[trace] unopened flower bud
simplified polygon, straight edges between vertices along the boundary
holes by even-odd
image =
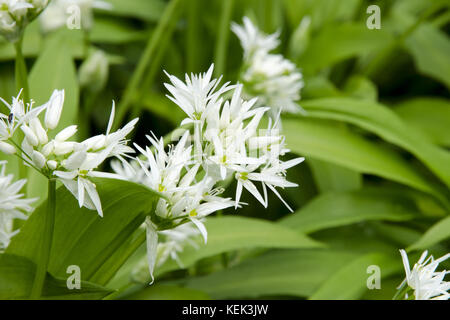
[[[45,157],[47,157],[52,153],[54,149],[54,144],[52,140],[51,142],[50,142],[45,145],[44,146],[41,151]]]
[[[45,124],[48,129],[52,129],[56,128],[59,122],[63,106],[64,100],[64,90],[54,90],[54,91],[50,99],[47,103],[47,110],[45,116]]]
[[[58,156],[67,154],[72,152],[74,147],[74,143],[72,142],[59,142],[55,141],[53,153]]]
[[[57,168],[58,164],[55,160],[49,160],[48,162],[47,160],[47,165],[51,170],[55,170]]]
[[[47,134],[38,118],[34,118],[30,120],[30,128],[33,130],[36,135],[38,139],[40,144],[45,144],[48,142],[48,138]]]
[[[38,138],[31,128],[26,125],[22,125],[21,128],[25,135],[25,137],[28,143],[32,146],[36,146],[39,144],[39,140]]]
[[[36,166],[36,167],[40,169],[44,167],[46,162],[46,158],[38,151],[34,150],[31,157],[33,162]]]
[[[72,125],[68,127],[67,127],[60,132],[55,136],[55,140],[61,142],[63,142],[72,137],[77,131],[77,127],[76,125]]]
[[[0,151],[1,151],[6,154],[14,154],[16,151],[15,147],[5,142],[1,141],[0,142]]]
[[[85,88],[93,92],[98,92],[102,90],[105,86],[108,78],[109,64],[106,56],[103,51],[97,50],[92,54],[84,61],[80,67],[79,72],[79,78],[80,86]]]

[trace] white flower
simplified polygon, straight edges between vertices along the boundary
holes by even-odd
[[[282,55],[268,53],[278,46],[278,33],[270,35],[266,35],[257,29],[247,17],[244,17],[244,26],[242,27],[236,24],[232,24],[232,30],[239,38],[244,51],[244,65],[241,77],[247,95],[251,97],[258,97],[258,104],[271,107],[271,116],[274,118],[279,111],[295,113],[302,111],[296,101],[300,99],[300,91],[304,85],[301,74],[297,69],[293,63],[283,57]]]
[[[191,246],[198,250],[199,246],[195,240],[200,234],[199,230],[190,224],[183,224],[173,229],[160,231],[158,233],[162,236],[157,248],[158,253],[157,266],[160,266],[166,262],[170,258],[176,261],[178,265],[182,268],[184,267],[182,262],[179,258],[179,254],[184,251],[187,246]]]
[[[405,250],[400,250],[406,275],[405,279],[400,286],[400,287],[407,283],[409,287],[414,290],[414,296],[416,300],[446,300],[450,299],[450,295],[448,292],[450,288],[450,282],[444,280],[445,277],[450,271],[445,271],[437,272],[435,271],[440,263],[450,258],[450,252],[435,261],[431,254],[427,259],[428,251],[423,252],[418,262],[413,267],[411,271],[408,259]]]
[[[5,249],[9,244],[11,237],[18,233],[18,230],[13,231],[13,219],[20,219],[24,220],[28,218],[25,213],[31,212],[33,208],[29,205],[37,199],[24,199],[22,194],[19,193],[27,181],[25,179],[12,182],[13,178],[13,175],[6,175],[5,172],[6,161],[0,161],[0,251]]]
[[[95,184],[89,178],[96,177],[122,179],[120,175],[98,171],[94,170],[103,163],[108,157],[115,157],[121,160],[125,161],[122,157],[135,151],[126,145],[127,141],[126,136],[131,132],[138,119],[134,119],[122,128],[114,132],[110,132],[114,118],[115,108],[113,103],[112,109],[106,133],[88,139],[78,144],[73,145],[73,152],[68,158],[61,162],[61,166],[63,170],[57,170],[53,172],[63,183],[68,190],[73,194],[78,201],[80,207],[85,207],[92,210],[96,210],[101,217],[103,216],[102,205]],[[68,142],[61,142],[74,134],[77,129],[73,126],[65,129],[56,136],[54,141],[56,150],[58,143],[63,144]]]
[[[33,109],[33,102],[28,103],[25,105],[24,101],[20,99],[21,91],[20,91],[17,97],[12,97],[12,103],[10,104],[0,97],[0,101],[4,103],[9,110],[9,113],[7,114],[0,113],[0,140],[7,140],[12,138],[17,129],[23,125],[29,124],[33,122],[45,108],[45,106],[41,106]],[[40,131],[39,135],[43,134]]]
[[[166,96],[175,103],[188,115],[188,119],[184,120],[182,124],[195,121],[204,121],[204,111],[210,106],[215,104],[222,94],[232,89],[232,86],[228,86],[229,82],[226,83],[216,90],[222,78],[211,80],[214,66],[212,64],[206,73],[197,75],[191,74],[191,78],[186,74],[184,83],[179,79],[172,75],[166,74],[169,78],[172,84],[165,83],[166,87],[173,96]]]
[[[243,20],[244,25],[243,26],[233,23],[231,29],[238,37],[244,50],[245,59],[249,58],[257,52],[262,51],[266,53],[276,48],[279,44],[278,38],[279,34],[278,32],[270,35],[266,35],[261,32],[251,21],[248,17],[244,17]]]
[[[16,42],[20,37],[24,29],[35,17],[41,13],[43,9],[47,6],[49,0],[0,0],[0,33],[7,39],[12,42]]]

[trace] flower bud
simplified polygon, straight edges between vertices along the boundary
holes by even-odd
[[[74,147],[74,143],[72,142],[58,142],[56,141],[55,140],[53,153],[58,156],[67,154],[72,152]]]
[[[59,122],[61,116],[64,100],[64,90],[54,90],[54,91],[50,99],[47,103],[47,110],[45,116],[45,124],[48,129],[52,129],[56,128]]]
[[[38,118],[34,118],[30,120],[30,128],[33,130],[36,135],[38,139],[40,144],[45,144],[48,142],[48,138],[47,134]]]
[[[47,165],[51,170],[55,170],[57,168],[58,164],[55,160],[49,160],[48,162],[47,160]]]
[[[52,153],[54,149],[54,145],[53,141],[51,141],[45,145],[44,146],[41,151],[45,157],[47,157]]]
[[[27,125],[23,125],[22,124],[21,129],[24,133],[27,141],[31,146],[36,146],[39,144],[39,140],[35,133]]]
[[[63,142],[65,141],[74,135],[77,131],[77,127],[76,125],[72,125],[68,127],[67,127],[61,131],[56,135],[55,140],[59,142]]]
[[[0,151],[1,151],[6,154],[14,154],[16,151],[15,147],[5,142],[1,141],[0,142]]]
[[[103,51],[97,50],[92,54],[84,61],[80,67],[79,72],[79,78],[80,86],[85,88],[93,92],[98,92],[102,90],[105,86],[108,78],[109,64],[106,56]]]
[[[38,151],[34,150],[31,157],[33,162],[36,166],[36,167],[40,169],[44,167],[46,162],[46,158]]]

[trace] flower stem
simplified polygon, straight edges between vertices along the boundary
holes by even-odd
[[[36,273],[31,293],[31,299],[37,299],[41,297],[50,258],[51,249],[53,238],[53,234],[55,221],[56,203],[56,180],[52,179],[48,179],[48,186],[47,211],[45,216],[44,227],[44,231],[42,234],[38,256]]]
[[[22,97],[25,102],[29,100],[29,95],[28,74],[26,64],[22,49],[23,38],[22,37],[14,44],[16,53],[15,66],[15,70],[16,90],[18,91],[22,89]]]
[[[215,51],[215,68],[214,72],[216,77],[224,74],[226,52],[230,30],[230,23],[232,12],[234,0],[228,0],[222,2],[222,6],[219,30],[218,40],[216,44]]]

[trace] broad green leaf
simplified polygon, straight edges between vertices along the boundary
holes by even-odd
[[[326,98],[316,100],[304,101],[302,105],[311,117],[330,119],[348,122],[361,127],[378,135],[388,142],[398,145],[413,154],[426,165],[448,186],[450,186],[450,167],[448,164],[450,161],[450,152],[440,148],[430,143],[426,137],[409,126],[398,117],[393,111],[382,105],[371,101],[342,98]]]
[[[401,221],[406,221],[411,219],[419,214],[409,198],[400,194],[394,194],[391,190],[375,189],[364,189],[351,192],[336,192],[326,193],[315,198],[305,206],[293,214],[281,220],[281,224],[305,233],[311,233],[323,229],[356,223],[361,221],[374,220]]]
[[[416,66],[421,73],[433,77],[447,86],[447,88],[450,88],[450,41],[448,37],[444,32],[433,26],[428,24],[423,24],[416,29],[405,41],[405,47],[411,54],[414,59]]]
[[[349,78],[345,84],[344,92],[356,98],[365,99],[369,100],[376,101],[378,96],[378,90],[375,84],[367,78],[359,75],[354,75]]]
[[[312,248],[321,246],[321,244],[297,232],[285,227],[272,222],[251,218],[226,216],[224,217],[211,217],[206,220],[205,225],[208,232],[208,241],[206,245],[203,244],[200,236],[198,239],[198,250],[192,246],[187,246],[179,256],[184,268],[191,267],[197,260],[222,253],[240,249],[261,248]],[[171,260],[156,270],[158,274],[181,268],[175,261]],[[145,275],[144,279],[148,273],[148,268],[145,262],[142,267],[138,272]]]
[[[362,185],[362,176],[360,173],[338,165],[316,159],[309,159],[308,164],[310,165],[313,176],[318,188],[320,192],[335,191],[347,191],[359,189]]]
[[[112,5],[111,9],[107,10],[100,10],[104,14],[115,15],[120,16],[138,18],[151,22],[158,21],[164,10],[165,6],[165,2],[161,0],[129,0],[125,1],[121,0],[105,0]]]
[[[125,297],[124,299],[131,300],[209,300],[210,298],[207,294],[201,291],[182,287],[178,286],[171,285],[155,284],[157,285],[148,286],[132,294]]]
[[[392,35],[385,29],[381,29],[374,32],[366,27],[365,23],[343,23],[345,24],[330,25],[325,28],[316,36],[312,37],[307,49],[298,61],[298,65],[308,74],[315,73],[324,68],[333,66],[337,62],[353,57],[362,56],[369,54],[378,49],[387,43],[392,40]]]
[[[450,236],[450,216],[441,220],[435,224],[429,229],[423,235],[420,239],[409,247],[408,250],[427,249],[436,244],[449,238]]]
[[[412,126],[421,130],[435,143],[443,146],[450,147],[450,99],[434,98],[422,97],[424,98],[416,98],[399,103],[401,104],[396,105],[394,111],[405,121]]]
[[[25,258],[18,256],[6,254],[0,255],[0,299],[25,299],[29,297],[33,283],[36,267],[31,261]],[[64,278],[58,279],[47,274],[43,290],[43,299],[100,299],[112,292],[100,286],[83,281],[81,281],[81,288],[69,290],[65,280],[69,275]]]
[[[146,214],[151,212],[159,195],[144,186],[124,181],[109,179],[96,179],[96,184],[102,203],[104,214],[102,219],[96,212],[85,208],[79,208],[77,200],[63,187],[57,190],[56,218],[49,267],[49,272],[55,276],[64,276],[68,265],[76,265],[80,267],[82,274],[82,279],[89,281],[103,265],[126,241],[143,222]],[[13,238],[8,248],[7,253],[24,256],[34,262],[37,261],[37,252],[38,240],[43,229],[44,218],[46,207],[46,202],[37,208],[23,226],[19,234]],[[111,278],[121,265],[114,265],[113,270],[109,270]],[[102,284],[106,283],[109,279],[103,279]]]
[[[285,118],[283,121],[283,132],[286,137],[288,147],[295,153],[337,164],[350,169],[363,173],[377,175],[413,187],[431,194],[435,194],[434,187],[422,176],[406,161],[401,158],[397,153],[348,130],[333,123],[316,119],[300,118]]]
[[[287,250],[270,252],[244,262],[236,266],[206,276],[193,278],[186,281],[187,287],[203,291],[217,299],[252,298],[270,295],[287,295],[307,297],[317,290],[322,283],[338,269],[342,267],[356,256],[352,253],[335,250],[315,250]]]
[[[380,288],[383,289],[383,283],[381,280],[394,274],[402,270],[402,266],[400,258],[378,253],[371,253],[355,259],[340,269],[323,283],[314,294],[309,298],[312,300],[352,300],[359,299],[364,293],[368,291],[368,284],[373,284],[370,280],[370,276],[376,276],[373,270],[367,268],[370,266],[378,267],[380,279]]]
[[[42,52],[32,68],[29,76],[30,92],[30,97],[35,101],[36,105],[41,105],[48,101],[52,93],[56,89],[65,89],[65,94],[64,107],[59,124],[54,132],[58,132],[66,127],[77,123],[78,112],[79,90],[75,68],[69,43],[66,39],[71,37],[64,36],[64,32],[53,34],[46,44]],[[27,195],[30,197],[39,197],[42,202],[46,196],[46,188],[41,187],[46,185],[46,178],[33,170],[29,170],[29,174],[27,186]]]

